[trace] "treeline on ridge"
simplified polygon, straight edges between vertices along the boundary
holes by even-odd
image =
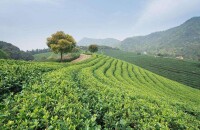
[[[25,52],[21,50],[17,47],[11,44],[12,43],[3,42],[5,41],[0,41],[0,59],[8,59],[23,60],[32,60],[35,58],[29,53]]]

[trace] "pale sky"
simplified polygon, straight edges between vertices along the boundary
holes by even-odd
[[[157,31],[161,31],[181,24],[192,17],[200,16],[200,0],[0,0],[0,41],[3,41],[11,43],[17,46],[22,50],[26,50],[47,48],[46,43],[46,38],[57,31],[63,31],[73,36],[77,42],[84,37],[97,38],[114,38],[122,40],[128,37],[148,34]]]

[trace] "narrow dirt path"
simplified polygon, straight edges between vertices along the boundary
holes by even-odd
[[[74,63],[82,61],[90,58],[91,56],[92,55],[80,54],[80,57],[70,62]]]

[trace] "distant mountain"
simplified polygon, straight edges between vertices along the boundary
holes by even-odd
[[[193,17],[185,22],[181,25],[177,27],[172,28],[165,31],[156,32],[145,36],[141,36],[131,37],[126,39],[121,42],[121,49],[128,51],[141,52],[145,52],[155,54],[159,54],[175,56],[182,56],[187,58],[198,59],[200,56],[200,17]]]
[[[22,51],[17,47],[13,45],[10,43],[5,42],[1,41],[0,42],[0,59],[8,59],[23,60],[32,60],[35,58],[29,53],[25,53],[27,52]]]
[[[102,46],[102,45],[105,46],[115,47],[119,47],[120,43],[120,41],[116,39],[111,38],[101,39],[86,38],[84,38],[80,40],[77,44],[77,45],[82,46],[89,46],[91,44],[96,44]]]

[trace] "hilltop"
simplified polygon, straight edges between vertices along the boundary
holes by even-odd
[[[138,36],[127,38],[121,42],[121,49],[128,51],[139,52],[145,52],[153,54],[159,54],[173,56],[182,56],[188,58],[197,60],[200,59],[200,17],[193,17],[185,22],[179,26],[163,31],[152,33],[148,35],[144,36]]]

